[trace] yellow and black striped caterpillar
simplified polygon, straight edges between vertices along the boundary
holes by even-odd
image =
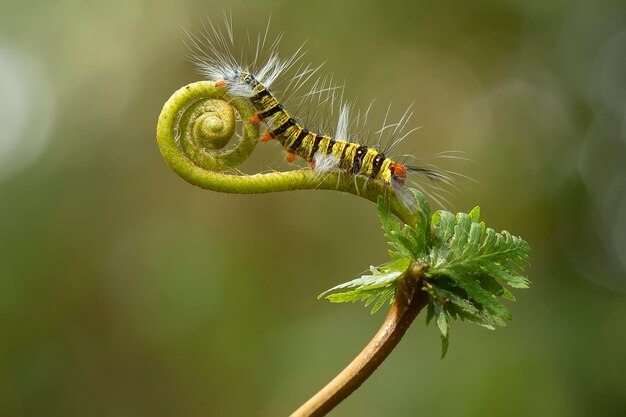
[[[251,121],[265,123],[267,130],[261,141],[277,140],[284,146],[287,162],[293,162],[298,155],[306,160],[314,171],[321,175],[337,169],[350,175],[360,175],[372,180],[382,180],[391,187],[402,202],[412,210],[415,206],[414,196],[403,187],[407,177],[407,171],[420,173],[432,180],[449,182],[450,178],[447,174],[428,168],[401,164],[393,160],[377,149],[349,140],[347,106],[343,107],[339,117],[338,126],[334,136],[312,132],[300,124],[270,90],[271,84],[295,65],[303,56],[302,47],[288,59],[281,61],[277,52],[280,35],[266,50],[267,57],[263,64],[257,65],[266,43],[267,32],[257,40],[253,63],[245,66],[234,52],[234,43],[231,19],[226,18],[224,31],[210,22],[202,36],[188,34],[191,57],[203,74],[216,81],[216,86],[226,88],[230,94],[248,98],[257,111]],[[296,90],[320,68],[307,66],[300,69],[294,77]],[[308,96],[331,91],[323,85],[320,89],[309,92]]]

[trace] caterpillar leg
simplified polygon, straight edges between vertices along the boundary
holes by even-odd
[[[259,113],[257,112],[252,115],[249,120],[250,123],[257,124],[261,122],[261,118]]]
[[[285,158],[288,163],[293,163],[296,157],[296,153],[291,151],[287,151],[285,155]]]
[[[263,142],[267,142],[273,140],[275,137],[271,132],[267,131],[262,135],[261,140]]]

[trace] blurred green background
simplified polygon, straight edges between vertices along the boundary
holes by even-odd
[[[361,305],[335,305],[315,299],[318,293],[386,259],[386,246],[373,205],[352,196],[320,191],[248,196],[218,194],[195,188],[177,177],[164,163],[155,142],[155,125],[162,105],[174,90],[200,78],[185,57],[182,28],[200,31],[200,18],[219,19],[223,9],[232,10],[238,31],[262,32],[271,11],[274,33],[285,30],[285,55],[307,39],[307,60],[346,80],[347,96],[365,102],[377,97],[379,113],[392,101],[392,118],[414,102],[414,124],[424,126],[403,143],[405,151],[424,156],[451,149],[463,151],[472,162],[455,162],[452,167],[479,182],[459,181],[461,191],[449,197],[455,209],[465,211],[480,203],[487,225],[523,236],[535,249],[530,290],[516,292],[519,301],[510,305],[515,321],[494,333],[465,323],[453,323],[450,354],[440,362],[438,333],[419,318],[389,360],[350,398],[332,413],[340,416],[626,416],[626,68],[626,4],[622,1],[371,1],[259,2],[161,1],[1,1],[0,10],[0,416],[286,416],[346,365],[374,333],[386,313],[371,316]],[[245,167],[248,172],[285,167],[277,144],[262,145]]]

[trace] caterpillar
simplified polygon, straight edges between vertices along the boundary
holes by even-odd
[[[321,175],[336,170],[355,176],[363,176],[369,180],[380,180],[391,187],[401,202],[412,211],[418,209],[414,195],[404,187],[409,172],[419,173],[435,182],[451,183],[451,177],[445,172],[425,167],[402,164],[387,156],[386,152],[349,139],[348,129],[349,115],[349,106],[344,104],[341,108],[334,136],[315,132],[305,127],[296,117],[292,116],[271,90],[272,84],[296,65],[304,55],[303,45],[290,57],[284,60],[280,59],[277,51],[282,35],[280,35],[266,48],[269,28],[269,20],[265,33],[257,38],[252,63],[243,64],[243,53],[238,57],[235,53],[232,18],[225,15],[224,31],[209,21],[200,37],[187,31],[187,45],[191,52],[190,57],[202,74],[215,82],[216,87],[225,88],[229,94],[249,99],[256,111],[250,122],[266,124],[266,131],[261,137],[262,141],[278,140],[284,148],[286,160],[291,163],[299,156],[304,159],[315,172]],[[307,66],[301,66],[289,83],[288,88],[297,91],[316,74],[320,67]],[[335,87],[326,86],[326,80],[317,81],[305,97],[310,97],[333,91]],[[401,121],[393,125],[385,125],[379,132],[394,126],[394,133],[408,121],[406,112]],[[406,135],[399,138],[392,138],[394,144],[402,140]],[[262,55],[268,55],[262,64],[258,64]]]

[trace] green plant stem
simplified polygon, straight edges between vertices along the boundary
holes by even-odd
[[[325,415],[353,392],[370,376],[387,357],[399,342],[422,308],[426,306],[428,301],[427,293],[422,290],[422,283],[426,266],[422,265],[412,265],[407,274],[399,283],[395,295],[395,300],[384,322],[374,337],[352,362],[329,383],[293,413],[290,417],[309,417]]]

